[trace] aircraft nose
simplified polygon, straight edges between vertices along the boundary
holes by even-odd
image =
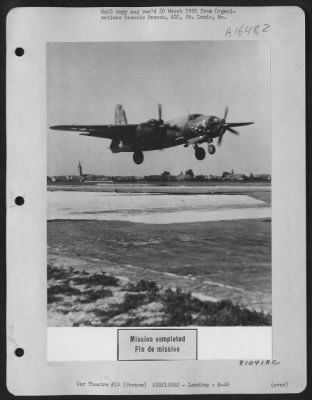
[[[209,123],[215,126],[216,125],[220,123],[221,122],[220,118],[216,117],[212,117],[207,120],[207,124]]]

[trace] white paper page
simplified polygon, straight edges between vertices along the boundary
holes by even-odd
[[[305,23],[303,11],[297,7],[152,7],[145,8],[15,8],[7,16],[7,277],[8,390],[18,395],[273,393],[299,393],[306,386],[305,90]],[[17,196],[23,197],[24,203],[18,206]]]

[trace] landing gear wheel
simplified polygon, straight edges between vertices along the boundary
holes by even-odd
[[[204,149],[200,147],[196,147],[195,150],[195,155],[196,159],[201,160],[203,160],[204,159],[206,154]]]
[[[133,155],[133,161],[137,164],[142,164],[144,160],[144,156],[142,151],[135,151]]]
[[[211,153],[211,155],[215,153],[216,149],[214,145],[213,144],[209,144],[208,147],[208,151],[210,155]]]

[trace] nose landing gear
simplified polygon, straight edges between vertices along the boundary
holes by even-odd
[[[144,157],[143,152],[138,150],[139,151],[135,151],[133,155],[133,160],[137,165],[138,163],[138,165],[143,163],[144,159]]]
[[[211,155],[215,153],[216,151],[216,149],[214,145],[213,144],[209,144],[208,147],[208,151],[210,155],[211,153]]]

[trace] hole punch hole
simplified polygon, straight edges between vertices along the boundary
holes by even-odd
[[[16,56],[20,57],[24,55],[24,49],[20,47],[17,47],[15,50],[15,52]]]
[[[22,348],[17,348],[15,351],[15,355],[18,357],[22,357],[24,354],[24,349]]]
[[[24,203],[24,198],[21,196],[17,196],[15,199],[15,204],[19,206],[23,205]]]

